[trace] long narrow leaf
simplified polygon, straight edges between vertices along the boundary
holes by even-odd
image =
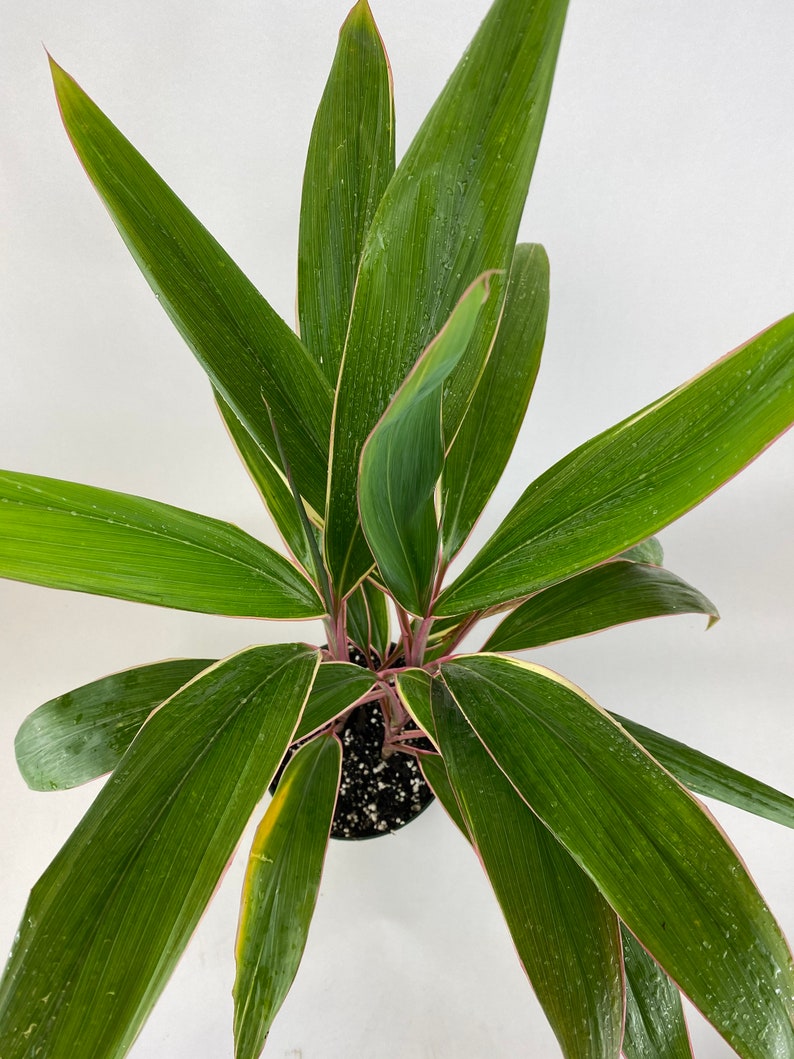
[[[71,788],[112,771],[151,712],[202,671],[215,663],[215,659],[176,659],[142,666],[109,675],[50,700],[39,707],[25,719],[16,736],[15,751],[20,772],[31,789],[45,791]]]
[[[359,525],[355,485],[361,448],[416,359],[441,328],[469,284],[487,269],[509,269],[546,112],[566,7],[565,0],[496,0],[466,53],[428,115],[390,183],[373,220],[361,259],[334,413],[332,467],[327,510],[327,553],[333,581],[340,595],[353,588],[372,562]],[[481,317],[471,346],[445,402],[444,414],[450,437],[456,432],[492,341],[506,283],[495,280],[495,295]]]
[[[627,930],[622,926],[622,935],[627,997],[623,1053],[627,1059],[693,1059],[691,1047],[679,991],[664,972]]]
[[[502,316],[493,346],[469,407],[445,461],[442,483],[442,506],[444,513],[443,545],[445,558],[451,559],[463,544],[499,480],[512,450],[527,408],[539,367],[549,307],[549,263],[545,250],[538,244],[519,244],[515,250]]]
[[[312,572],[314,559],[303,522],[297,510],[294,496],[284,476],[266,453],[259,447],[230,407],[216,391],[216,403],[233,444],[266,506],[270,515],[287,547],[307,572]]]
[[[429,786],[449,816],[467,840],[471,842],[471,836],[449,780],[447,770],[443,760],[438,754],[423,754],[419,761],[420,768]]]
[[[236,1059],[258,1059],[271,1025],[292,984],[304,950],[318,892],[333,816],[341,769],[342,749],[336,736],[323,736],[305,745],[290,761],[254,838],[244,884],[236,948],[237,972],[233,990],[235,1005],[234,1028]]]
[[[442,419],[442,386],[463,355],[489,293],[490,274],[483,275],[466,291],[442,329],[418,360],[379,421],[362,450],[359,483],[359,506],[364,533],[378,564],[379,573],[395,598],[412,614],[423,615],[429,607],[440,553],[440,530],[434,495],[444,464],[445,440]]]
[[[437,681],[433,685],[432,710],[443,759],[467,827],[501,907],[522,964],[567,1059],[618,1059],[622,1038],[624,998],[620,934],[617,917],[593,883],[524,802],[472,730],[445,687]]]
[[[619,559],[572,577],[537,593],[506,617],[490,636],[483,649],[489,651],[518,651],[588,634],[629,622],[655,617],[688,613],[699,613],[709,616],[709,626],[718,619],[717,609],[705,596],[672,573],[660,567]]]
[[[321,371],[293,333],[209,233],[71,77],[51,59],[53,81],[64,124],[78,156],[126,244],[160,302],[216,387],[258,444],[274,458],[276,453],[263,396],[272,410],[301,491],[318,511],[323,511],[333,392]]]
[[[0,988],[0,1054],[6,1059],[98,1057],[120,1059],[132,1043],[169,976],[214,891],[248,819],[274,773],[291,738],[319,662],[319,653],[300,644],[250,648],[211,668],[165,703],[142,730],[78,827],[32,891]]]
[[[466,838],[473,842],[496,893],[523,965],[566,1055],[602,1059],[619,1054],[622,1027],[623,997],[620,943],[616,917],[587,877],[539,821],[503,775],[458,710],[445,687],[420,670],[406,670],[398,676],[397,685],[401,698],[417,722],[443,750],[444,757],[424,754],[419,764],[438,799]]]
[[[463,657],[442,665],[442,674],[461,710],[516,789],[592,879],[631,931],[744,1059],[778,1059],[794,1053],[794,962],[779,929],[734,850],[700,805],[600,708],[576,688],[547,670],[498,655]]]
[[[84,485],[6,471],[0,472],[0,576],[55,588],[75,590],[192,611],[238,616],[302,619],[321,615],[325,609],[312,585],[289,560],[233,525],[154,501]]]
[[[448,615],[495,605],[522,597],[598,564],[646,538],[691,509],[745,466],[794,422],[794,314],[777,323],[668,395],[574,450],[529,486],[492,538],[440,598],[436,612]]]
[[[90,683],[47,702],[35,710],[21,725],[15,741],[15,751],[20,771],[31,789],[45,791],[67,789],[103,775],[114,769],[147,719],[156,708],[199,673],[215,663],[215,659],[177,659],[129,669]],[[324,662],[319,669],[295,735],[296,740],[304,738],[327,724],[369,691],[374,683],[373,673],[348,663]]]
[[[339,374],[361,250],[375,211],[395,168],[394,117],[390,68],[367,0],[358,0],[341,28],[338,47],[311,134],[303,185],[298,252],[298,311],[302,341],[334,388]]]
[[[619,715],[613,714],[614,719],[678,780],[694,792],[716,799],[794,829],[794,798],[685,744]]]

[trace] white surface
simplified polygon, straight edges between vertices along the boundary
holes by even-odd
[[[177,190],[287,319],[292,319],[299,192],[308,134],[346,8],[346,0],[225,4],[32,0],[6,14],[0,48],[0,167],[2,224],[0,465],[130,491],[228,519],[275,540],[213,410],[202,374],[156,304],[71,154],[53,102],[41,40]],[[490,532],[529,479],[581,441],[672,387],[794,307],[793,7],[774,0],[587,4],[574,0],[522,237],[545,242],[552,261],[553,303],[544,364],[519,450],[478,534]],[[494,1056],[557,1057],[558,1050],[523,979],[477,863],[437,807],[399,836],[358,845],[333,844],[306,959],[265,1052],[286,1059],[482,1059]],[[706,636],[695,618],[646,623],[536,654],[587,689],[601,704],[672,733],[784,788],[794,789],[791,765],[793,446],[788,436],[721,493],[663,534],[668,565],[716,600],[724,620]],[[169,656],[224,654],[253,641],[309,636],[305,628],[203,617],[0,582],[0,663],[3,675],[0,949],[10,944],[30,886],[74,826],[97,788],[50,796],[28,792],[14,767],[13,736],[24,716],[43,700],[109,671]],[[237,862],[136,1046],[133,1059],[231,1057],[231,950],[242,864]],[[486,0],[372,0],[395,74],[399,150],[404,147],[486,10]],[[794,932],[794,833],[721,806],[716,810],[785,928]],[[702,1023],[692,1020],[701,1059],[733,1054]]]

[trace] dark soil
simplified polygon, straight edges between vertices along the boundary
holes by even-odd
[[[434,796],[424,779],[414,756],[398,752],[384,760],[381,756],[384,734],[383,716],[378,702],[356,707],[340,735],[343,747],[342,776],[331,833],[332,837],[346,839],[368,838],[398,830],[416,816],[432,801]]]
[[[362,705],[353,710],[339,735],[343,749],[341,780],[331,831],[331,838],[352,840],[370,838],[397,831],[408,823],[426,808],[434,798],[413,755],[397,751],[384,760],[381,754],[385,731],[381,706],[376,702]],[[350,661],[365,667],[364,657],[356,648],[350,647]],[[272,794],[283,769],[297,745],[290,748],[271,787]],[[426,739],[418,738],[416,744],[419,748],[432,749]]]

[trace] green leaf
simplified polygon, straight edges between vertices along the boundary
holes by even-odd
[[[112,771],[151,712],[201,672],[215,663],[214,659],[178,659],[141,666],[112,674],[50,700],[39,707],[25,719],[16,736],[15,751],[20,771],[30,789],[42,791],[69,789]]]
[[[546,111],[566,7],[564,0],[496,0],[460,63],[428,115],[385,192],[372,223],[361,259],[334,413],[332,465],[327,514],[327,558],[337,593],[346,594],[366,573],[372,562],[359,526],[356,481],[362,447],[416,359],[442,327],[471,281],[489,269],[509,270]],[[468,353],[445,399],[444,419],[450,439],[458,428],[491,344],[501,309],[505,280],[494,279],[495,294],[482,315]]]
[[[466,825],[501,907],[522,964],[567,1059],[618,1059],[622,1038],[624,998],[620,935],[617,917],[591,881],[524,802],[464,718],[449,692],[437,680],[433,685],[432,710],[442,755]]]
[[[341,28],[338,47],[311,134],[303,185],[298,252],[298,313],[302,340],[332,386],[337,384],[360,256],[374,213],[395,168],[393,99],[389,65],[367,1],[358,0]]]
[[[231,439],[254,484],[257,488],[278,531],[292,554],[307,572],[314,571],[314,559],[304,526],[297,509],[293,494],[283,474],[253,439],[230,407],[216,391],[216,402]]]
[[[664,568],[618,559],[585,572],[537,593],[518,607],[497,627],[484,646],[487,651],[518,651],[584,635],[625,623],[654,617],[687,613],[701,613],[709,616],[709,626],[719,618],[716,608],[705,596]]]
[[[624,551],[619,557],[627,560],[659,566],[663,564],[663,550],[659,541],[656,537],[652,537]]]
[[[682,743],[617,714],[612,714],[613,718],[679,781],[696,793],[717,799],[788,827],[794,828],[794,797],[785,794],[758,780]]]
[[[499,480],[512,450],[525,415],[540,364],[549,306],[549,264],[545,250],[538,244],[517,244],[515,251],[501,319],[493,346],[469,407],[445,461],[442,482],[442,504],[444,512],[443,542],[445,559],[451,559],[464,543]]]
[[[483,549],[439,599],[437,613],[448,615],[495,605],[530,594],[598,564],[646,538],[688,511],[733,476],[792,424],[794,417],[794,315],[782,320],[668,395],[574,450],[530,485]]]
[[[490,273],[486,273],[471,285],[438,335],[423,353],[389,405],[362,450],[359,483],[359,505],[363,529],[383,579],[393,596],[412,614],[425,614],[430,604],[440,553],[440,533],[434,493],[444,465],[445,433],[442,418],[442,390],[445,380],[463,355],[489,293]]]
[[[428,783],[464,836],[473,842],[503,910],[521,961],[566,1055],[598,1058],[618,1055],[622,1028],[623,998],[620,945],[617,920],[599,892],[519,797],[460,713],[446,689],[421,670],[406,670],[396,678],[400,696],[415,720],[442,750],[443,756],[423,754],[419,762]]]
[[[439,740],[431,698],[431,680],[423,670],[408,670],[398,676],[399,694],[414,718],[437,745],[443,741],[446,757],[423,753],[418,763],[431,789],[466,840],[473,842],[502,907],[521,961],[566,1054],[601,1057],[618,1054],[622,1019],[621,967],[615,918],[593,885],[534,816],[474,737],[475,746],[466,737],[475,733],[463,722],[467,732],[458,731],[457,750],[450,745],[451,730],[458,727],[442,704]],[[605,1001],[603,1009],[597,1008],[597,993]],[[457,795],[448,773],[456,775]],[[462,792],[469,786],[471,796],[468,800]],[[583,1020],[574,1027],[575,1018]]]
[[[634,935],[744,1059],[780,1059],[794,1053],[794,963],[780,931],[735,851],[699,804],[597,705],[571,684],[544,668],[494,655],[463,657],[442,665],[441,672],[464,715],[519,793],[591,878]]]
[[[434,619],[427,641],[427,646],[424,653],[424,664],[450,653],[453,645],[464,631],[463,625],[471,622],[472,615],[459,615],[448,618]]]
[[[392,647],[392,641],[390,627],[390,618],[386,593],[382,590],[371,580],[364,580],[361,587],[367,600],[370,619],[372,646],[381,661],[385,661],[389,655]]]
[[[347,600],[348,633],[353,642],[365,652],[371,647],[375,652],[380,660],[384,660],[388,655],[391,643],[388,608],[385,595],[371,580],[364,580]]]
[[[626,1059],[693,1059],[679,991],[659,966],[623,926],[622,937],[626,983],[626,1014],[623,1050]]]
[[[432,684],[430,676],[425,670],[413,668],[407,668],[397,674],[395,684],[402,701],[416,723],[437,748],[438,744],[431,702],[431,694]]]
[[[339,784],[342,755],[341,745],[335,736],[324,736],[310,742],[291,758],[254,839],[244,883],[236,948],[237,973],[233,991],[235,1004],[234,1027],[236,1059],[258,1059],[272,1023],[291,986],[302,957],[318,893]]]
[[[322,728],[341,713],[350,707],[370,690],[375,682],[375,674],[352,663],[336,662],[323,662],[319,668],[308,700],[295,735],[295,741],[300,740]]]
[[[127,246],[161,304],[216,387],[260,447],[275,459],[277,454],[263,398],[269,403],[301,492],[319,512],[324,509],[333,392],[326,379],[299,340],[214,239],[142,157],[65,71],[50,59],[55,90],[66,130],[84,167]]]
[[[158,502],[89,486],[2,470],[0,474],[0,576],[55,588],[68,589],[192,611],[247,617],[303,619],[322,615],[324,608],[312,585],[287,559],[233,525]]]
[[[67,789],[98,777],[113,770],[152,711],[199,673],[215,663],[215,659],[178,659],[143,666],[113,674],[60,696],[40,706],[22,724],[16,737],[15,750],[20,772],[31,789],[43,791]],[[350,663],[321,663],[296,733],[296,739],[301,739],[322,728],[373,688],[374,674]]]
[[[438,743],[431,703],[431,678],[425,670],[407,669],[397,675],[396,684],[401,699],[414,720],[437,748]],[[427,782],[444,809],[467,841],[473,841],[448,775],[446,766],[440,754],[424,753],[417,758],[420,768]]]
[[[419,766],[428,784],[436,797],[452,820],[466,839],[472,841],[468,829],[448,777],[446,767],[442,758],[435,754],[422,754],[419,758]]]
[[[364,584],[368,582],[363,582],[348,598],[346,606],[347,633],[350,641],[360,648],[365,655],[368,653],[371,639],[371,621],[367,597],[364,591]]]
[[[249,648],[212,667],[167,702],[145,725],[79,825],[32,891],[0,988],[0,1054],[6,1059],[98,1057],[121,1059],[137,1035],[212,896],[247,821],[276,770],[292,736],[319,662],[319,653],[301,644]]]

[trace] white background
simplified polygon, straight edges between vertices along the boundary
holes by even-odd
[[[152,162],[288,320],[292,320],[299,196],[307,140],[347,0],[240,0],[219,4],[31,0],[6,14],[0,49],[1,314],[0,466],[133,492],[224,518],[276,541],[216,416],[203,375],[157,305],[72,155],[52,98],[42,41]],[[478,534],[490,532],[529,479],[574,446],[672,387],[794,308],[794,7],[784,2],[573,0],[546,131],[521,237],[544,242],[552,261],[552,309],[544,363],[516,456]],[[553,1057],[560,1053],[523,978],[478,864],[436,806],[400,835],[357,845],[333,843],[304,965],[271,1034],[266,1054],[283,1059]],[[668,565],[716,601],[724,619],[705,636],[703,619],[684,617],[617,630],[534,655],[579,683],[604,706],[664,730],[792,792],[791,737],[794,439],[787,437],[720,493],[663,534]],[[303,627],[218,619],[9,583],[0,583],[2,902],[0,906],[0,950],[9,946],[29,889],[89,804],[97,785],[55,796],[29,792],[15,770],[12,738],[25,715],[42,701],[111,671],[169,656],[221,656],[252,642],[320,635]],[[238,860],[132,1053],[135,1059],[231,1057],[232,946],[242,863]],[[486,11],[488,0],[372,0],[394,69],[400,154]],[[786,930],[794,932],[794,833],[721,806],[717,812]],[[702,1059],[732,1054],[695,1016],[692,1033]]]

